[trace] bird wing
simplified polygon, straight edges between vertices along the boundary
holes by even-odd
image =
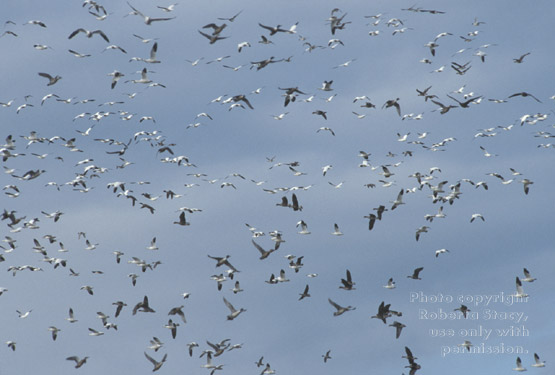
[[[205,37],[210,40],[212,40],[212,36],[211,36],[207,34],[202,32],[203,31],[198,30],[199,33]]]
[[[533,95],[531,94],[527,94],[536,100],[537,102],[542,103],[540,100]]]
[[[223,297],[224,298],[224,302],[227,307],[231,312],[232,313],[236,312],[235,307],[233,307],[233,306],[228,300]]]
[[[247,104],[250,109],[254,109],[253,107],[246,97],[243,97],[241,100]]]
[[[142,304],[142,307],[145,308],[149,308],[149,303],[148,298],[145,294]]]
[[[260,27],[264,28],[270,31],[274,31],[272,30],[275,29],[269,26],[264,25],[260,23],[258,23]]]
[[[369,217],[369,230],[372,230],[374,226],[376,219],[377,218],[376,215],[372,214],[370,214]]]
[[[230,302],[224,297],[223,296],[223,300],[225,304],[230,310],[232,313],[236,312],[236,310]]]
[[[445,108],[445,105],[437,101],[433,100],[431,100],[433,103],[441,107],[441,108]]]
[[[135,8],[128,2],[127,3],[133,10],[135,12],[139,15],[143,17],[144,17],[144,14],[143,13],[139,11]]]
[[[39,72],[38,75],[42,77],[46,78],[50,80],[53,78],[50,74],[46,73]]]
[[[384,302],[383,300],[379,306],[378,311],[378,316],[383,315],[386,310],[385,305],[385,300]]]
[[[71,33],[68,37],[68,39],[71,39],[72,38],[80,32],[85,32],[85,30],[81,28],[80,28],[76,30]]]
[[[292,197],[292,202],[293,208],[295,211],[299,209],[299,204],[296,196],[293,192]]]
[[[524,293],[523,290],[521,281],[518,276],[517,278],[516,276],[516,286],[517,292],[518,294],[522,294]]]
[[[336,303],[329,298],[328,299],[329,303],[335,308],[338,310],[341,309],[341,306]]]
[[[145,352],[144,353],[145,357],[154,365],[156,366],[159,363],[151,357]]]
[[[260,255],[264,255],[267,252],[264,249],[253,240],[251,240],[256,249],[262,254]]]
[[[237,272],[239,271],[232,265],[231,264],[230,262],[226,260],[224,263],[227,267],[229,267],[232,271]]]
[[[109,43],[109,39],[108,38],[104,32],[100,30],[96,30],[91,33],[93,34],[99,34],[105,41]]]
[[[399,338],[403,327],[401,326],[403,325],[398,324],[396,326],[395,324],[396,330],[396,336],[397,340]]]
[[[448,97],[455,101],[460,105],[462,103],[460,101],[453,97],[449,95],[447,95]]]

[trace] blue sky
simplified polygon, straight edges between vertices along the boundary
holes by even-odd
[[[7,373],[56,372],[90,374],[102,372],[151,373],[144,351],[157,360],[169,355],[159,373],[209,373],[201,354],[209,341],[243,345],[212,360],[227,373],[261,373],[254,363],[262,356],[277,374],[354,372],[407,373],[404,346],[411,347],[423,374],[464,373],[509,374],[518,355],[529,372],[549,371],[531,367],[534,352],[551,366],[554,328],[549,309],[553,302],[553,187],[553,120],[552,53],[547,42],[554,29],[550,2],[464,2],[349,2],[219,1],[178,3],[170,13],[160,10],[170,3],[132,1],[131,5],[150,17],[176,17],[146,25],[125,1],[106,3],[107,19],[97,21],[80,2],[3,2],[1,103],[14,103],[0,107],[3,154],[25,154],[3,161],[2,186],[15,185],[19,191],[6,186],[0,198],[4,210],[23,220],[9,227],[10,218],[2,221],[2,237],[16,239],[14,251],[4,242],[3,267],[31,265],[44,271],[3,272],[0,286],[9,289],[2,294],[1,367]],[[522,283],[529,300],[511,305],[465,303],[477,319],[435,320],[422,317],[460,307],[457,297],[514,295],[516,278],[523,278],[524,267],[538,280]],[[265,233],[254,240],[266,250],[274,247],[270,231],[280,231],[285,242],[265,260],[260,260],[246,223]],[[206,255],[225,257],[240,271],[218,291],[212,276],[226,271]],[[182,306],[188,323],[179,325],[176,340],[165,326],[171,308]],[[451,204],[432,201],[432,188],[445,180],[443,198],[459,183],[461,195]],[[198,32],[205,24],[226,22],[222,40],[212,44]],[[81,193],[68,184],[91,165],[107,170],[82,177],[90,191]],[[463,102],[465,94],[480,101],[441,115],[432,99],[446,105],[458,105],[449,95]],[[388,318],[387,325],[373,318],[383,300],[403,316]],[[233,107],[213,100],[223,95],[222,100],[244,94],[255,109]],[[134,57],[148,58],[154,42],[144,43],[132,34],[156,39],[158,64],[130,60]],[[68,261],[55,269],[32,248],[36,238],[50,257]],[[332,37],[328,19],[334,7],[347,24]],[[389,208],[370,232],[365,217],[381,204]],[[411,294],[453,296],[454,302],[410,301]],[[293,86],[306,93],[285,107],[282,89]],[[112,191],[106,185],[122,181],[138,204]],[[110,44],[98,35],[67,38],[75,29],[103,30]],[[134,257],[162,264],[144,273],[129,261]],[[146,294],[155,313],[130,313]],[[230,322],[223,297],[246,312]],[[290,202],[294,192],[304,210],[276,206],[285,195]],[[357,309],[335,317],[328,299]],[[185,214],[190,226],[174,225],[183,206],[203,211]],[[298,22],[294,33],[270,34],[257,23],[289,29]],[[347,269],[351,271],[356,290],[338,289]],[[146,66],[148,78],[166,88],[132,82]],[[289,281],[273,285],[264,282],[283,268]],[[298,274],[289,267],[288,254],[305,258]],[[119,330],[105,329],[96,312],[104,312]],[[454,354],[466,338],[475,346],[472,353]],[[502,354],[476,353],[482,345],[505,348]],[[272,57],[280,61],[258,70],[251,63]],[[30,132],[54,140],[27,145]],[[147,347],[154,335],[165,343],[157,353]],[[463,332],[491,330],[490,337],[462,337]],[[452,34],[438,38],[434,57],[425,45],[441,33]],[[390,324],[396,320],[406,325],[398,340]],[[45,170],[36,179],[19,180],[28,170]],[[401,114],[381,106],[397,97]],[[430,330],[453,330],[454,337],[433,337]],[[77,371],[69,356],[90,357]],[[52,87],[38,72],[63,77]],[[113,90],[109,74],[116,70],[124,74]],[[451,63],[472,66],[464,75],[457,75]],[[530,335],[499,336],[512,326]],[[419,281],[406,278],[416,267],[424,267]],[[446,217],[425,221],[425,215],[435,215],[442,205]],[[191,165],[164,162],[178,156],[185,156]],[[40,213],[64,212],[57,223]],[[392,203],[403,189],[403,204],[391,211]],[[503,319],[504,313],[526,317],[526,322]],[[415,242],[415,231],[426,224],[430,229]],[[115,300],[128,303],[116,319]],[[417,172],[431,179],[421,186],[413,176]],[[298,234],[301,219],[308,224],[309,235]],[[90,117],[97,111],[111,112],[97,122]],[[312,297],[297,301],[307,283]],[[397,282],[394,290],[382,288],[391,276]],[[187,344],[194,341],[200,345],[189,358]],[[377,108],[361,108],[363,94]],[[77,323],[66,322],[70,306],[75,312]],[[416,94],[430,86],[431,101]],[[183,196],[167,200],[163,190],[170,190]],[[238,279],[244,292],[235,294],[230,290]],[[62,145],[72,138],[80,153]],[[48,326],[62,329],[54,342]],[[80,232],[97,248],[88,251]],[[154,214],[139,208],[141,202],[154,207]],[[358,152],[370,152],[366,168]],[[88,336],[89,328],[104,332],[101,337]],[[332,80],[331,91],[320,90],[323,82]],[[23,224],[38,217],[37,230]],[[336,222],[344,236],[331,236]],[[159,250],[146,250],[154,236]],[[330,349],[332,359],[325,364],[321,356]],[[445,14],[406,11],[411,7]],[[533,181],[525,195],[522,179]],[[49,234],[58,238],[52,245],[43,236]],[[233,22],[217,20],[240,13]],[[22,320],[15,310],[32,312]],[[67,49],[92,56],[77,58]],[[3,145],[10,134],[16,146]],[[80,287],[93,286],[92,297]],[[47,27],[26,23],[40,19]],[[135,287],[131,282],[131,273],[139,275]],[[328,120],[312,113],[325,110]],[[394,174],[385,179],[383,165]],[[16,351],[3,344],[15,340]],[[478,212],[486,219],[469,221]],[[125,253],[117,264],[115,250]],[[238,43],[250,42],[239,54]],[[57,94],[40,105],[45,94]],[[260,44],[262,34],[273,44]],[[126,51],[104,49],[112,44]],[[58,252],[60,241],[69,252]],[[535,98],[510,95],[525,92]],[[435,257],[438,248],[450,251]],[[296,177],[286,163],[302,174]],[[120,145],[97,140],[110,138]],[[323,177],[322,167],[333,166]],[[142,193],[159,198],[151,202]],[[482,180],[489,188],[475,187]],[[55,100],[73,98],[69,104]],[[133,163],[121,169],[123,160]]]

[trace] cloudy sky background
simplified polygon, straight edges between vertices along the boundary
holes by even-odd
[[[18,342],[15,352],[3,345],[0,365],[5,373],[73,372],[68,356],[90,357],[79,373],[111,372],[151,373],[152,368],[142,351],[160,360],[166,352],[169,357],[159,373],[208,373],[198,355],[212,343],[228,338],[244,347],[214,359],[228,373],[261,373],[254,363],[262,356],[277,373],[374,371],[378,373],[407,373],[404,346],[410,347],[425,374],[463,373],[508,373],[515,365],[516,354],[442,354],[442,346],[455,347],[464,341],[459,329],[526,327],[529,337],[470,337],[473,344],[521,346],[528,352],[520,355],[529,371],[547,371],[530,367],[534,351],[551,366],[555,327],[549,309],[553,304],[553,175],[554,149],[537,146],[551,143],[551,138],[537,137],[538,132],[553,132],[552,54],[548,37],[554,31],[549,0],[534,3],[422,2],[415,7],[445,11],[443,15],[402,11],[415,4],[402,2],[292,2],[219,1],[179,3],[170,14],[156,8],[170,3],[135,1],[131,4],[149,16],[177,18],[147,26],[124,1],[105,5],[109,16],[99,22],[80,3],[7,1],[2,4],[4,28],[18,34],[2,36],[2,103],[14,99],[12,106],[0,108],[2,139],[11,134],[16,140],[15,153],[26,154],[1,163],[19,177],[29,170],[46,170],[35,180],[22,181],[3,172],[2,185],[16,184],[21,194],[16,198],[1,194],[2,208],[26,219],[39,218],[39,229],[24,228],[14,234],[3,220],[3,235],[17,239],[15,251],[5,253],[4,267],[32,264],[44,272],[3,272],[0,285],[9,290],[0,296],[4,312],[0,340]],[[480,316],[478,320],[434,321],[419,319],[419,309],[453,311],[460,303],[410,303],[411,292],[457,296],[512,294],[524,266],[539,280],[523,285],[530,297],[527,303],[468,307]],[[446,218],[428,223],[423,216],[439,211],[428,187],[403,195],[404,204],[389,212],[369,231],[366,216],[382,203],[390,208],[400,190],[419,186],[412,173],[428,174],[431,167],[438,167],[431,184],[447,181],[446,188],[464,179],[488,182],[488,191],[462,182],[460,199],[443,205]],[[110,138],[127,143],[136,132],[156,130],[176,156],[185,155],[196,167],[160,162],[170,155],[153,142],[133,140],[122,157],[134,164],[119,170],[120,156],[106,153],[122,149],[93,140]],[[482,103],[440,114],[436,105],[417,96],[415,89],[430,88],[443,104],[456,104],[445,95],[465,85],[463,93],[483,96]],[[230,256],[244,293],[232,294],[234,280],[227,280],[219,293],[211,276],[225,271],[206,256]],[[81,193],[66,184],[85,168],[75,163],[88,158],[108,171],[85,181],[91,192]],[[254,240],[266,249],[274,246],[268,233],[279,229],[286,242],[266,260],[260,261],[245,222],[267,234]],[[407,326],[397,340],[394,329],[371,317],[383,300],[404,315],[396,319]],[[220,34],[229,38],[211,45],[196,31],[220,18],[241,12]],[[287,192],[267,193],[263,189],[311,185],[310,190],[296,190],[303,211],[275,206]],[[326,20],[337,6],[350,24],[335,33],[345,46],[327,47],[332,36]],[[119,180],[141,201],[155,207],[153,215],[105,187]],[[170,308],[183,305],[188,324],[181,323],[174,341],[165,326]],[[23,137],[35,130],[39,137],[76,138],[75,145],[84,152],[70,152],[60,140],[29,145]],[[298,22],[296,34],[277,33],[269,46],[257,43],[266,32],[257,23],[287,28]],[[520,323],[482,318],[485,309],[526,314],[529,320]],[[218,96],[246,94],[254,110],[210,102]],[[148,57],[153,42],[145,44],[132,34],[157,39],[159,65],[128,61],[133,57]],[[36,237],[51,256],[67,259],[67,267],[54,268],[32,249]],[[386,100],[398,98],[402,114],[423,114],[423,120],[401,120],[393,108],[381,109]],[[410,143],[422,132],[430,133],[423,141],[428,147],[449,137],[457,138],[435,152]],[[305,93],[284,109],[281,87],[297,87]],[[111,42],[81,34],[68,41],[68,34],[79,28],[103,30]],[[229,323],[222,296],[248,311]],[[152,71],[148,76],[166,88],[124,82],[139,78],[143,66]],[[203,209],[187,216],[190,227],[174,225],[181,206]],[[271,57],[292,59],[259,70],[249,69],[251,63]],[[163,264],[144,273],[127,261],[133,257]],[[288,267],[287,254],[304,256],[304,267],[296,274]],[[156,314],[130,312],[146,294]],[[327,299],[357,308],[336,318]],[[284,268],[290,282],[271,286],[264,281]],[[347,268],[351,271],[357,290],[338,290]],[[392,187],[381,187],[380,165],[390,164]],[[444,31],[454,34],[439,39],[435,58],[424,45]],[[98,122],[75,115],[99,111],[115,112]],[[105,330],[95,313],[105,312],[119,330]],[[428,332],[432,329],[455,329],[456,337],[434,338]],[[520,126],[520,117],[544,113],[548,119]],[[449,67],[452,61],[473,65],[462,77]],[[539,98],[515,97],[502,104],[489,101],[525,91]],[[360,168],[359,150],[371,153],[369,163],[379,169]],[[367,95],[377,108],[363,109],[353,97]],[[117,69],[125,75],[112,91],[108,74]],[[69,105],[50,98],[41,106],[42,97],[50,93],[75,100]],[[146,348],[154,335],[166,344],[156,353]],[[297,161],[304,176],[294,176],[287,166],[271,166]],[[52,87],[37,72],[64,77]],[[112,302],[120,300],[128,304],[117,319]],[[305,220],[311,235],[298,235],[297,221]],[[65,212],[56,224],[40,212]],[[424,267],[420,281],[405,278],[417,267]],[[170,189],[185,196],[168,201],[162,191]],[[432,228],[415,242],[415,230],[425,224]],[[194,341],[201,345],[190,359],[186,344]],[[54,234],[68,252],[42,238]],[[71,306],[79,322],[70,325],[65,319]],[[324,81],[334,80],[331,93],[319,90]],[[523,191],[522,178],[534,181],[527,196]],[[81,232],[98,248],[87,252]],[[391,276],[398,283],[395,290],[382,288]],[[307,283],[312,297],[296,301]],[[490,171],[515,181],[504,186]],[[68,48],[92,56],[80,59],[67,52]],[[48,326],[62,329],[53,343]],[[326,47],[307,53],[305,42]],[[393,18],[402,19],[404,26],[385,26]],[[469,222],[473,213],[481,213],[486,221]],[[93,297],[79,288],[84,284],[94,286]],[[102,50],[113,42],[127,51]],[[474,137],[494,127],[495,137]],[[89,327],[106,333],[99,337],[88,336]],[[324,365],[321,355],[331,349],[332,359]],[[237,44],[246,41],[252,45],[238,54]],[[327,111],[328,121],[311,113],[316,110]],[[458,37],[480,31],[469,43]],[[152,203],[140,194],[163,195]],[[336,222],[345,235],[330,235]],[[145,249],[156,236],[158,251]],[[136,115],[124,122],[118,110]],[[379,25],[364,16],[381,14]],[[48,28],[24,23],[41,19]],[[331,127],[336,135],[316,131],[321,127]],[[436,258],[434,252],[443,247],[451,251]],[[132,286],[129,274],[138,273],[137,286]],[[114,250],[126,253],[117,265]],[[521,65],[512,61],[530,51]],[[114,106],[98,106],[109,101],[124,101]],[[194,118],[203,111],[214,119]],[[289,112],[280,122],[271,116]],[[486,158],[480,146],[497,156]],[[24,320],[16,313],[33,310]],[[222,67],[244,65],[238,72]],[[486,52],[485,63],[473,54]],[[88,137],[77,134],[93,126]],[[52,180],[62,188],[44,187]],[[334,166],[324,177],[321,167]],[[35,43],[52,47],[36,51]],[[208,177],[196,178],[189,173],[204,173]],[[157,122],[138,120],[151,115]],[[223,62],[205,63],[229,55]],[[397,138],[410,132],[406,143]],[[509,167],[523,174],[512,177]],[[333,68],[352,59],[348,67]],[[69,268],[81,274],[70,278]],[[367,115],[359,120],[351,111]],[[187,63],[203,57],[197,66]],[[41,160],[31,154],[49,154]],[[219,186],[230,181],[236,188]],[[251,180],[267,182],[257,187]],[[338,190],[329,185],[343,182]],[[443,73],[431,73],[444,65]],[[427,57],[433,64],[418,62]]]

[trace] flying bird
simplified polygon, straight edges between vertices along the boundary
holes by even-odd
[[[225,257],[216,257],[208,255],[209,258],[216,260],[216,267],[219,267],[223,265],[227,266],[227,267],[235,272],[239,272],[236,268],[232,266],[230,262],[228,260],[230,257],[230,255],[226,255]]]
[[[397,321],[392,322],[394,323],[388,325],[396,328],[396,338],[397,340],[400,336],[402,329],[407,326]]]
[[[76,356],[69,356],[71,357],[67,357],[66,360],[75,361],[76,365],[75,364],[75,368],[79,368],[83,366],[86,362],[89,357],[87,356],[80,358]]]
[[[418,228],[416,232],[416,241],[418,241],[420,237],[420,234],[425,233],[427,233],[430,228],[431,227],[425,226],[421,226],[423,227]]]
[[[150,307],[148,297],[145,295],[142,301],[138,302],[134,307],[132,313],[132,315],[137,315],[135,314],[139,311],[146,312],[155,313],[155,310]]]
[[[526,53],[517,58],[513,58],[513,62],[518,64],[523,63],[523,61],[526,56],[530,55],[530,52],[529,52],[527,53]]]
[[[343,234],[340,230],[338,225],[335,222],[334,225],[334,231],[330,234],[337,236],[342,236]]]
[[[164,12],[168,12],[168,13],[173,11],[178,4],[179,3],[174,3],[166,7],[162,6],[157,6],[157,8],[158,8],[164,11]]]
[[[516,362],[516,367],[512,369],[515,371],[520,372],[526,371],[526,368],[523,367],[521,362],[521,358],[519,357],[517,357]]]
[[[378,217],[374,214],[370,213],[369,215],[363,217],[369,219],[369,227],[368,225],[369,230],[372,230],[374,226],[375,222],[377,218]]]
[[[530,180],[528,179],[525,179],[518,181],[523,184],[524,191],[526,195],[528,194],[529,190],[529,185],[533,184],[534,183]]]
[[[529,296],[529,295],[524,292],[523,290],[521,281],[517,275],[516,280],[516,290],[517,290],[513,297],[520,298],[525,298]]]
[[[464,348],[466,348],[469,353],[471,349],[469,349],[473,346],[471,342],[467,340],[465,340],[462,344],[458,344],[456,345]]]
[[[225,20],[230,22],[234,22],[237,17],[241,14],[243,10],[240,11],[233,16],[229,18],[218,18],[218,20]]]
[[[157,361],[146,353],[145,351],[144,353],[145,357],[154,365],[152,372],[154,372],[160,369],[166,360],[167,358],[167,353],[164,355],[161,361]]]
[[[383,286],[384,288],[389,289],[394,289],[396,286],[394,280],[393,282],[393,278],[390,278],[385,286]]]
[[[260,255],[260,260],[266,259],[272,252],[277,251],[279,247],[281,242],[276,242],[274,248],[267,251],[265,250],[258,244],[253,240],[251,240],[256,249],[260,252],[261,256]]]
[[[467,318],[467,312],[471,311],[466,305],[462,304],[461,305],[459,308],[454,309],[454,311],[459,311],[463,314],[464,318]]]
[[[385,301],[382,301],[379,306],[378,309],[378,313],[375,315],[370,317],[379,319],[385,324],[387,323],[386,319],[391,316],[390,309],[389,311],[390,305],[390,304],[385,305]]]
[[[444,254],[448,252],[449,252],[449,250],[444,248],[442,249],[437,250],[436,249],[435,254],[436,259],[440,254]]]
[[[342,277],[341,281],[342,285],[338,287],[341,289],[348,290],[355,290],[354,286],[356,283],[352,281],[351,273],[347,268],[346,273],[346,279],[343,279]]]
[[[406,277],[416,280],[421,280],[421,278],[419,276],[420,273],[423,269],[423,267],[419,267],[419,268],[414,269],[413,274]]]
[[[540,100],[533,95],[529,93],[525,92],[518,92],[520,93],[515,93],[509,96],[508,98],[512,98],[517,96],[526,97],[530,97],[537,101],[537,102],[542,103]]]
[[[174,19],[175,17],[158,18],[154,18],[147,16],[146,16],[135,8],[128,2],[126,3],[131,7],[133,11],[132,13],[133,15],[137,15],[142,17],[146,25],[151,25],[153,21],[154,22],[162,21],[166,21]]]
[[[300,295],[299,301],[305,298],[310,297],[309,290],[309,285],[307,284],[304,289],[302,293],[298,294]]]
[[[176,323],[171,320],[173,319],[169,319],[167,324],[164,325],[164,327],[169,329],[171,330],[172,338],[175,339],[176,337],[177,332],[177,328],[179,325],[179,323]]]
[[[351,311],[356,309],[356,308],[351,306],[343,307],[333,301],[329,298],[328,297],[328,301],[336,310],[333,314],[334,316],[338,316],[341,315],[346,312]]]
[[[382,107],[382,109],[385,108],[395,107],[399,116],[401,116],[401,110],[400,106],[398,102],[399,101],[399,97],[395,99],[387,100]]]
[[[532,277],[529,271],[525,268],[524,267],[523,272],[526,278],[521,279],[521,281],[528,282],[532,282],[536,280],[536,278]]]
[[[180,215],[179,216],[179,221],[174,221],[173,224],[177,224],[182,226],[186,226],[190,225],[190,222],[187,222],[185,216],[185,211],[182,211]]]
[[[199,33],[203,36],[209,40],[210,44],[214,44],[215,43],[219,40],[227,39],[229,37],[221,37],[217,34],[210,35],[198,30]]]
[[[291,33],[290,32],[290,31],[286,29],[282,29],[280,24],[274,27],[264,25],[260,23],[258,23],[259,26],[269,31],[270,31],[270,36],[274,35],[279,32]]]
[[[183,311],[182,310],[184,307],[184,305],[180,305],[182,306],[172,308],[169,312],[168,315],[176,315],[180,316],[184,324],[185,322],[186,324],[186,319]]]
[[[118,82],[120,78],[124,76],[124,74],[116,70],[113,72],[108,74],[108,76],[112,76],[111,89],[114,89]]]
[[[71,49],[68,49],[68,52],[72,54],[76,57],[81,58],[89,57],[92,55],[88,54],[83,54],[75,51]]]
[[[46,78],[50,81],[49,82],[47,85],[47,86],[51,86],[58,82],[62,77],[58,75],[54,76],[54,77],[51,75],[47,73],[45,73],[39,72],[38,75],[42,77]]]
[[[223,301],[230,311],[230,313],[227,317],[227,320],[232,320],[239,316],[241,313],[246,311],[246,309],[242,308],[238,310],[234,308],[232,304],[224,297],[223,296]]]
[[[105,41],[109,43],[110,42],[108,38],[105,33],[101,30],[97,30],[91,31],[81,28],[79,28],[71,33],[68,37],[68,39],[72,39],[75,36],[80,33],[84,33],[88,38],[92,38],[92,36],[96,34],[102,37]]]
[[[58,332],[62,330],[54,326],[51,326],[47,329],[51,332],[53,341],[55,341],[57,338]]]

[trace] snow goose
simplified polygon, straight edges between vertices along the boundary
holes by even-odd
[[[520,357],[517,357],[516,362],[516,367],[512,369],[515,371],[520,372],[526,371],[526,368],[523,367],[521,361]]]

